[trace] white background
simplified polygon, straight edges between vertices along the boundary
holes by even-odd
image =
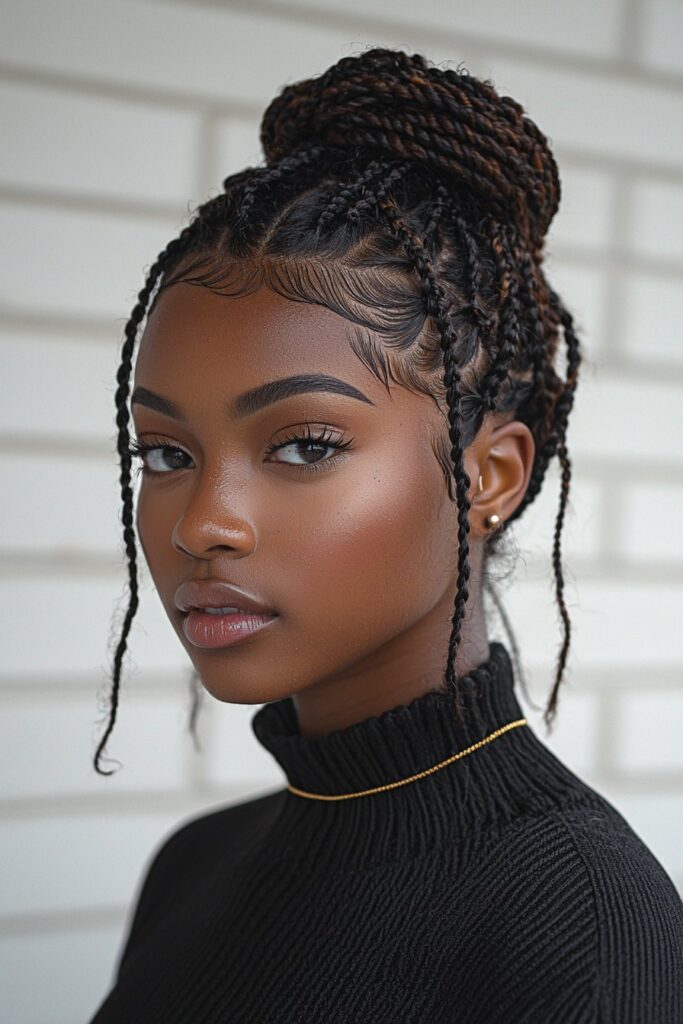
[[[315,74],[368,44],[396,46],[464,66],[522,102],[553,145],[563,180],[563,203],[548,242],[548,275],[578,319],[587,356],[567,438],[574,468],[564,545],[566,593],[574,630],[556,731],[547,738],[541,716],[562,639],[549,552],[559,492],[554,462],[541,494],[515,529],[523,556],[503,597],[519,643],[534,706],[519,693],[533,727],[564,760],[617,806],[683,889],[683,674],[681,670],[683,470],[683,289],[683,5],[677,0],[478,1],[310,0],[229,3],[149,0],[5,0],[0,38],[0,235],[2,243],[0,278],[0,458],[3,486],[0,562],[4,660],[0,672],[0,949],[3,1019],[8,1024],[65,1024],[88,1019],[107,991],[134,894],[153,850],[185,817],[283,785],[282,774],[250,732],[255,706],[225,706],[207,696],[198,727],[204,752],[196,753],[187,730],[189,663],[147,578],[131,637],[119,719],[107,751],[125,765],[112,779],[94,775],[90,760],[100,731],[111,655],[126,604],[126,571],[120,532],[113,398],[122,331],[147,267],[184,225],[190,207],[216,193],[224,176],[259,160],[258,125],[264,107],[283,84]],[[494,620],[490,637],[507,638]]]

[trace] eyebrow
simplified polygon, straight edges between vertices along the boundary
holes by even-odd
[[[299,394],[315,392],[334,393],[359,400],[374,406],[373,402],[361,391],[347,382],[332,376],[321,374],[305,374],[282,378],[271,381],[242,393],[231,403],[229,410],[235,418],[239,419],[250,415],[274,403]],[[186,417],[178,405],[170,400],[142,386],[137,386],[132,395],[131,404],[138,403],[182,422],[187,422]]]

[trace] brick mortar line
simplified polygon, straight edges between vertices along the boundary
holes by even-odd
[[[591,776],[591,782],[599,791],[608,789],[617,801],[623,796],[640,796],[644,795],[665,796],[675,795],[680,797],[683,792],[683,770],[655,771],[649,770],[630,773],[621,770],[614,766]]]
[[[204,96],[124,82],[115,82],[110,79],[97,79],[86,73],[80,74],[46,70],[38,67],[32,68],[0,62],[0,80],[29,85],[35,85],[52,90],[65,91],[96,98],[117,100],[124,104],[156,106],[160,108],[192,113],[212,112],[219,116],[245,118],[260,118],[264,106],[262,102],[235,99],[220,101]]]
[[[174,815],[173,826],[200,812],[226,808],[243,800],[256,798],[281,788],[278,782],[267,784],[260,780],[244,781],[231,786],[216,783],[197,786],[190,780],[181,788],[159,788],[143,791],[139,788],[108,793],[105,788],[113,782],[97,775],[92,768],[93,781],[102,783],[102,791],[97,793],[56,794],[48,792],[41,796],[0,800],[0,825],[22,821],[80,819],[102,816],[134,819],[151,815],[157,817],[160,812]],[[113,745],[110,757],[118,760]],[[126,772],[126,765],[124,760],[119,772]],[[186,737],[191,745],[189,732]]]
[[[106,217],[118,217],[125,216],[137,219],[141,218],[162,223],[170,219],[176,219],[184,222],[189,216],[187,209],[183,209],[188,201],[179,198],[177,206],[171,203],[163,202],[157,203],[153,200],[130,198],[99,194],[87,194],[85,190],[73,193],[40,187],[26,187],[4,184],[0,184],[0,203],[24,207],[47,208],[72,212],[92,213]]]
[[[625,247],[623,243],[630,224],[630,192],[626,181],[622,178],[618,178],[612,190],[610,216],[610,236],[607,251],[606,267],[603,272],[604,278],[600,327],[602,344],[601,348],[607,357],[613,357],[619,351],[624,313],[622,295],[623,282],[622,269],[618,261]]]
[[[619,27],[621,56],[628,67],[637,67],[638,47],[642,37],[642,7],[641,0],[622,0],[621,7],[621,23]]]
[[[102,907],[75,908],[61,911],[51,910],[0,915],[0,938],[8,938],[29,937],[54,932],[67,932],[82,931],[114,926],[118,930],[124,925],[129,905],[111,905]]]
[[[65,699],[78,702],[84,697],[97,699],[96,687],[105,686],[109,680],[96,678],[97,672],[85,673],[79,670],[80,680],[57,671],[54,676],[24,677],[21,682],[0,677],[0,705],[6,702],[11,706],[19,704],[38,704]],[[581,696],[595,696],[604,689],[629,695],[643,695],[643,668],[639,671],[624,667],[621,673],[616,669],[588,668],[574,668],[570,686],[562,695],[571,700],[572,693]],[[122,684],[122,698],[134,693],[135,697],[150,699],[161,697],[164,702],[175,704],[179,698],[185,699],[190,680],[178,679],[178,669],[169,668],[168,672],[140,669],[134,674],[126,672]],[[649,669],[647,693],[662,696],[679,696],[683,691],[683,680],[679,666]],[[555,666],[535,664],[526,667],[536,680],[535,686],[548,675]],[[211,716],[218,710],[211,704],[205,704],[200,711],[200,724],[203,715]],[[254,709],[261,705],[253,704]]]
[[[227,175],[228,171],[223,172],[218,170],[217,164],[218,142],[218,119],[213,112],[208,111],[203,113],[200,124],[199,141],[195,155],[195,176],[198,194],[208,199],[209,195],[222,192],[222,181]],[[255,125],[255,140],[258,147],[257,129]]]

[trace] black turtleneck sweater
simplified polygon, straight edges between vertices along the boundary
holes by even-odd
[[[313,800],[283,789],[201,816],[180,827],[157,851],[145,878],[113,986],[91,1024],[513,1024],[679,1024],[683,1019],[683,903],[663,867],[614,806],[557,760],[528,724],[514,728],[437,771],[393,789],[341,801]],[[461,680],[467,723],[456,728],[449,696],[437,690],[323,737],[302,737],[291,697],[262,706],[251,719],[255,736],[280,764],[290,785],[311,793],[336,794],[369,789],[422,772],[524,715],[515,694],[512,664],[505,645],[492,642],[488,660]]]

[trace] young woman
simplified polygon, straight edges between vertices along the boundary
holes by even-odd
[[[559,761],[533,732],[518,703],[512,659],[505,644],[488,641],[483,599],[488,564],[507,530],[539,493],[550,459],[557,455],[563,476],[552,558],[565,635],[545,717],[551,724],[569,646],[570,624],[563,598],[560,537],[571,478],[565,435],[582,357],[571,316],[543,274],[543,241],[560,199],[559,173],[545,138],[516,102],[470,74],[436,68],[420,56],[377,47],[283,90],[264,112],[261,135],[266,163],[231,176],[154,263],[127,326],[116,395],[125,541],[130,565],[130,605],[115,660],[110,719],[95,756],[96,770],[116,718],[122,658],[138,601],[131,459],[143,461],[136,529],[158,593],[206,691],[225,703],[264,704],[251,720],[256,737],[282,767],[288,785],[275,792],[198,817],[181,827],[158,849],[145,878],[114,983],[93,1022],[429,1024],[577,1022],[672,1024],[682,1016],[683,905],[667,873],[617,810]],[[144,319],[131,390],[134,347]],[[555,365],[566,344],[566,373]]]

